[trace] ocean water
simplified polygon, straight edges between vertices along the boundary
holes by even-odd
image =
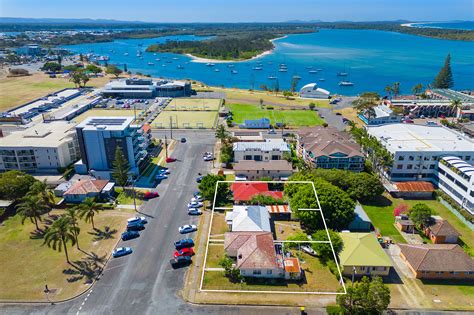
[[[413,23],[414,28],[415,27],[419,27],[438,28],[449,29],[470,30],[474,30],[474,21],[463,21],[461,22],[439,22],[419,23]]]
[[[144,51],[148,45],[158,42],[164,42],[168,39],[181,40],[199,40],[203,38],[188,35],[148,39],[118,40],[114,42],[63,46],[75,53],[93,53],[110,56],[109,62],[122,66],[126,63],[129,70],[149,74],[155,77],[163,77],[177,79],[191,79],[201,81],[212,86],[218,86],[259,89],[263,83],[271,88],[278,84],[281,90],[290,88],[293,75],[300,77],[298,88],[306,84],[316,82],[319,86],[335,94],[354,95],[366,91],[376,91],[382,93],[385,86],[397,82],[401,82],[401,92],[410,93],[412,86],[418,83],[430,84],[443,64],[447,54],[451,52],[453,75],[456,89],[474,89],[474,42],[451,41],[390,32],[365,30],[321,30],[316,33],[292,35],[275,41],[276,47],[272,53],[250,61],[232,63],[233,69],[224,63],[216,63],[214,67],[210,67],[203,63],[192,62],[192,58],[182,55],[159,53],[155,54],[143,52],[143,60],[136,56],[138,50]],[[342,80],[349,80],[355,84],[351,87],[342,87],[337,84]],[[283,62],[287,67],[287,72],[279,72],[279,66]],[[337,72],[348,72],[348,77],[338,77]],[[316,73],[309,72],[317,69],[322,69]],[[260,66],[262,70],[252,70]],[[238,71],[234,75],[231,70]]]

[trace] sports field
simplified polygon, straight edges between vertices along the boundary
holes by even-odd
[[[153,128],[170,128],[170,117],[171,117],[173,128],[185,129],[186,128],[208,128],[206,129],[214,128],[217,121],[217,111],[162,111],[158,116],[151,124]]]
[[[228,105],[233,115],[233,120],[236,125],[244,122],[244,120],[251,119],[269,118],[271,124],[280,123],[285,123],[286,125],[295,127],[302,126],[311,126],[322,125],[324,121],[318,114],[316,111],[304,110],[292,110],[288,109],[284,110],[278,109],[261,109],[258,105],[240,104],[230,104]]]
[[[95,116],[102,117],[134,117],[134,110],[132,109],[91,109],[74,118],[73,120],[78,123],[79,123],[86,119],[86,118]],[[138,117],[141,111],[137,109],[136,113]]]
[[[186,98],[175,98],[166,106],[165,111],[218,111],[221,104],[221,99],[208,99]]]

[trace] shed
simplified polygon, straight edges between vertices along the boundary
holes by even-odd
[[[354,219],[349,225],[348,229],[353,232],[370,232],[373,228],[372,222],[368,216],[365,212],[361,204],[357,203],[354,210],[355,214],[355,218]]]

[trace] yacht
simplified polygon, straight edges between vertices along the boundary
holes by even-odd
[[[325,78],[320,78],[319,81],[325,81]]]
[[[154,59],[157,61],[158,61],[162,60],[159,58]]]
[[[344,76],[348,76],[348,73],[346,72],[339,72],[338,71],[337,76],[342,76],[340,77]]]
[[[171,58],[174,60],[179,60],[179,58],[175,57]]]
[[[166,67],[167,65],[166,64],[162,64],[162,67]]]
[[[123,56],[129,56],[129,53],[127,52],[123,54],[125,55]]]
[[[301,76],[297,75],[293,75],[294,76],[291,78],[299,80],[301,79]]]
[[[216,72],[220,72],[221,71],[217,68],[213,70]]]
[[[275,80],[278,78],[274,76],[269,76],[268,79],[271,80]]]
[[[277,71],[282,72],[286,72],[289,70],[286,68],[281,68]]]
[[[211,67],[215,66],[215,64],[213,63],[207,63],[206,66]]]
[[[228,64],[227,66],[228,68],[232,68],[235,66],[232,64]]]
[[[257,67],[253,67],[253,70],[258,70],[256,71],[263,70],[263,68],[261,67],[255,66]]]
[[[231,70],[231,74],[236,74],[239,72],[236,70]]]
[[[184,66],[180,65],[178,65],[177,68],[180,69],[184,69]]]
[[[151,66],[154,65],[154,64],[155,63],[151,62],[146,63]]]
[[[353,82],[349,81],[341,81],[340,83],[339,81],[339,86],[353,86],[354,84]]]

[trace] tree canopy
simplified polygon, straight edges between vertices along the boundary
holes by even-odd
[[[319,257],[324,261],[333,261],[334,259],[333,253],[331,248],[331,244],[327,243],[311,243],[312,247],[316,252]],[[328,231],[335,254],[337,257],[342,250],[344,245],[342,238],[338,235],[340,234],[334,231],[335,230],[328,229]],[[325,229],[321,229],[312,234],[312,241],[329,241],[327,234]]]
[[[113,163],[112,177],[113,177],[116,182],[119,186],[124,187],[128,181],[130,168],[129,164],[122,151],[120,147],[118,146],[117,145],[115,152],[115,157]]]
[[[382,281],[381,277],[374,277],[371,282],[365,275],[360,282],[353,283],[355,284],[347,288],[347,294],[341,294],[336,297],[336,302],[344,314],[381,314],[387,309],[390,302],[390,290]]]
[[[44,71],[58,72],[60,71],[62,67],[61,64],[60,64],[56,62],[46,62],[42,67],[41,69]]]
[[[433,88],[440,88],[445,89],[450,88],[454,85],[451,67],[451,58],[450,54],[448,54],[445,60],[445,62],[443,66],[435,78],[433,84]]]
[[[21,198],[25,196],[29,191],[31,187],[37,180],[32,176],[23,172],[15,170],[11,170],[0,174],[0,197],[3,199],[12,200],[16,200]]]
[[[121,69],[114,65],[108,65],[106,68],[106,72],[107,74],[111,74],[117,77],[124,72]]]
[[[204,176],[201,182],[199,183],[198,188],[202,195],[204,199],[210,200],[214,200],[214,195],[216,191],[216,185],[218,181],[225,181],[225,177],[221,175],[207,174],[209,175]],[[227,183],[220,183],[217,187],[217,193],[216,200],[225,199],[229,192],[229,187]]]
[[[430,207],[423,203],[417,203],[410,209],[409,213],[409,217],[414,223],[418,229],[422,228],[423,227],[429,226],[431,222],[431,215],[433,214],[433,210]]]

